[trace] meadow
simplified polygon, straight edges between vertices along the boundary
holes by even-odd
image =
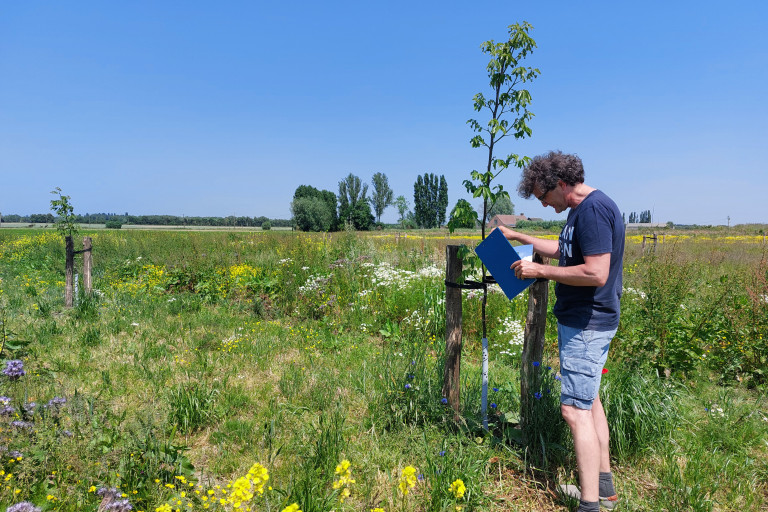
[[[480,414],[480,291],[465,290],[460,421],[441,396],[445,342],[445,245],[479,242],[479,233],[409,232],[336,233],[104,230],[82,232],[93,238],[94,292],[79,290],[74,309],[64,309],[64,241],[52,230],[2,229],[0,235],[0,505],[11,510],[117,511],[226,510],[350,511],[575,510],[577,504],[556,492],[558,484],[577,482],[568,429],[560,418],[555,320],[549,313],[545,349],[530,423],[520,430],[520,360],[527,296],[510,301],[492,287],[487,298],[490,352],[489,429],[483,430]],[[602,397],[610,421],[613,468],[622,510],[758,511],[768,508],[768,253],[762,235],[713,232],[678,234],[672,231],[654,248],[641,248],[641,235],[627,236],[621,322],[603,379]]]

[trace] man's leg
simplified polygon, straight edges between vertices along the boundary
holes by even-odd
[[[599,498],[599,474],[601,469],[602,459],[601,441],[598,435],[592,411],[575,407],[571,405],[561,405],[561,411],[572,432],[581,488],[581,500],[588,502],[597,502]]]
[[[591,409],[594,426],[599,441],[600,449],[600,467],[599,471],[602,473],[607,473],[611,471],[610,466],[609,441],[609,429],[606,416],[599,396],[594,399],[592,410]]]

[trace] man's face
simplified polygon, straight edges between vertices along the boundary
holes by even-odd
[[[565,198],[563,188],[561,187],[559,182],[557,186],[553,189],[545,190],[538,185],[535,186],[533,190],[533,195],[541,202],[544,207],[550,206],[555,209],[556,213],[560,213],[568,208]]]

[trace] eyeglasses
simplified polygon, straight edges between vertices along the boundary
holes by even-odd
[[[552,188],[548,189],[539,196],[536,198],[541,202],[545,202],[545,198],[547,195],[552,189],[550,189]]]

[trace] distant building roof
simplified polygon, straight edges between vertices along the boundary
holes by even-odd
[[[628,223],[625,225],[626,229],[632,229],[653,228],[659,228],[666,227],[667,223],[653,222],[651,223]]]
[[[496,215],[488,221],[487,227],[492,229],[499,226],[504,226],[515,227],[518,221],[523,220],[529,220],[523,213],[519,215]]]

